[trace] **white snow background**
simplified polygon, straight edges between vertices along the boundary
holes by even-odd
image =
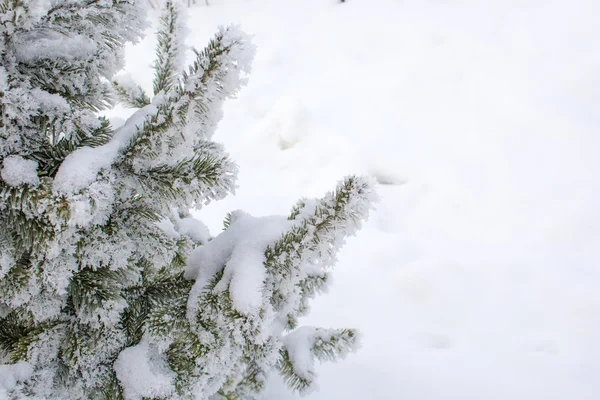
[[[318,366],[320,390],[305,397],[310,400],[429,400],[600,399],[600,40],[600,1],[594,0],[350,0],[342,4],[334,0],[212,0],[208,7],[200,0],[189,11],[189,44],[201,49],[221,24],[239,23],[259,47],[250,81],[237,100],[229,101],[215,139],[222,142],[240,166],[238,193],[197,213],[215,235],[221,231],[225,213],[240,208],[256,216],[287,213],[298,198],[320,196],[347,173],[372,173],[382,183],[378,189],[382,199],[368,224],[341,252],[330,292],[314,301],[312,315],[303,322],[325,327],[356,327],[363,333],[363,348],[339,363]],[[128,69],[145,88],[151,88],[154,38],[152,29],[143,43],[127,49]],[[265,400],[294,399],[275,378],[265,395]],[[125,117],[129,111],[117,108],[110,116]]]

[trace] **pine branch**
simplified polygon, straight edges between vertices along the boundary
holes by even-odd
[[[136,133],[132,137],[126,147],[122,150],[123,158],[120,164],[132,164],[135,158],[142,159],[140,158],[153,159],[160,156],[156,149],[158,140],[157,138],[163,137],[173,125],[173,118],[170,106],[166,105],[157,105],[158,110],[147,116],[143,124],[137,127]]]
[[[140,193],[156,196],[157,195],[170,200],[174,200],[185,196],[184,188],[191,191],[197,197],[208,197],[213,193],[213,197],[218,197],[216,191],[222,188],[228,190],[233,184],[233,175],[230,171],[231,162],[226,156],[213,154],[209,151],[198,151],[193,157],[184,159],[173,165],[162,164],[143,171],[136,171],[132,168],[124,165],[128,174],[135,178],[140,187]],[[210,145],[204,147],[209,149]]]
[[[128,26],[123,26],[120,15],[132,11],[134,6],[131,1],[118,0],[109,2],[99,1],[69,2],[54,2],[53,7],[28,30],[29,34],[39,39],[49,38],[52,42],[61,37],[69,41],[77,32],[82,40],[93,29],[94,46],[72,46],[81,50],[49,55],[43,53],[20,61],[16,66],[21,75],[28,77],[33,85],[53,94],[59,94],[72,105],[96,112],[106,109],[114,104],[109,83],[98,79],[102,77],[111,79],[109,71],[115,66],[104,63],[108,57],[119,61],[119,51],[127,41],[135,40],[144,26],[134,18],[128,20]],[[84,84],[72,84],[77,81]]]
[[[96,268],[98,269],[85,268],[81,270],[73,276],[70,286],[70,298],[75,311],[79,316],[90,315],[96,310],[103,307],[107,301],[124,301],[123,292],[123,282],[127,282],[127,275],[131,272],[124,270],[112,270],[108,267]]]
[[[301,290],[301,301],[298,310],[298,316],[306,316],[310,309],[308,303],[310,299],[314,298],[316,294],[320,294],[324,292],[329,281],[330,280],[329,273],[325,272],[321,274],[309,274],[297,284]]]
[[[225,219],[224,217],[223,226],[224,224],[223,230],[227,230],[230,226],[232,222],[232,214],[230,211],[228,214],[227,212]]]
[[[136,108],[141,108],[151,104],[151,100],[149,96],[145,93],[141,86],[122,81],[123,80],[113,80],[113,87],[117,95],[119,101],[129,107]]]
[[[109,120],[102,116],[98,118],[100,121],[100,127],[91,131],[80,137],[77,137],[78,142],[76,144],[77,148],[87,146],[92,148],[102,146],[108,143],[112,139],[114,132],[112,128]],[[81,128],[80,129],[81,132],[85,132]]]
[[[126,293],[125,296],[128,306],[122,317],[122,322],[128,337],[128,346],[132,346],[135,345],[141,341],[146,329],[146,323],[150,307],[148,300],[144,295],[144,290],[139,288],[129,288]]]
[[[184,393],[190,380],[197,376],[200,376],[200,373],[196,371],[199,360],[205,355],[208,350],[204,344],[202,344],[197,335],[191,331],[187,331],[176,339],[169,347],[166,353],[169,366],[178,376],[176,384],[177,390],[180,394]]]
[[[121,224],[132,224],[134,220],[136,223],[141,225],[149,223],[155,223],[161,220],[161,216],[153,209],[149,198],[140,194],[136,194],[130,196],[127,200],[119,204],[114,210],[114,212],[107,224],[116,223],[117,220]]]
[[[87,380],[92,376],[94,383],[88,387],[91,398],[94,392],[110,389],[113,384],[114,373],[111,368],[120,351],[124,348],[121,337],[123,332],[117,327],[93,327],[89,324],[82,324],[73,319],[69,324],[64,326],[64,340],[61,341],[59,359],[66,368],[62,374],[70,385],[74,379],[82,379]]]
[[[331,266],[335,261],[335,254],[344,243],[344,237],[353,234],[360,225],[362,220],[372,206],[374,199],[370,185],[367,181],[351,176],[339,184],[335,192],[327,194],[324,198],[311,205],[303,200],[293,209],[289,219],[299,221],[290,231],[286,232],[280,240],[266,249],[265,254],[266,260],[265,264],[269,273],[269,281],[266,286],[272,291],[271,302],[276,310],[280,310],[287,301],[287,295],[280,290],[282,282],[289,282],[301,289],[302,281],[306,278],[300,270],[301,262],[313,259],[319,260],[319,266],[323,269]],[[304,296],[313,295],[304,281]]]
[[[35,271],[28,265],[17,264],[17,265],[10,269],[6,275],[0,280],[0,298],[4,303],[8,303],[11,299],[27,290],[27,288],[31,281]]]
[[[55,196],[52,192],[51,182],[42,179],[40,186],[33,188],[26,185],[15,187],[11,187],[5,184],[0,179],[0,200],[7,206],[4,215],[5,221],[11,228],[15,249],[18,254],[29,253],[39,251],[51,240],[55,237],[56,231],[66,224],[70,216],[70,207],[65,199]],[[53,216],[52,220],[49,215]]]
[[[89,133],[80,128],[72,135],[68,137],[62,137],[55,145],[46,140],[42,141],[39,145],[38,150],[32,153],[28,158],[38,161],[38,175],[43,176],[54,177],[66,157],[74,151],[83,147],[98,147],[107,144],[113,136],[114,132],[110,125],[110,121],[103,117],[99,117],[100,126]]]
[[[315,340],[312,346],[311,351],[319,361],[335,361],[346,356],[346,354],[357,346],[358,342],[358,335],[356,330],[350,329],[330,330],[318,328],[315,336]]]
[[[191,250],[191,246],[189,239],[183,238],[178,240],[176,245],[177,247],[174,258],[171,261],[171,265],[165,269],[167,276],[170,276],[175,273],[182,273],[187,265],[187,258]]]
[[[277,366],[278,371],[286,384],[292,389],[301,393],[307,390],[312,384],[314,380],[314,373],[310,373],[308,377],[303,376],[297,373],[291,360],[289,353],[286,349],[282,349],[280,353],[280,360]]]
[[[329,274],[325,272],[322,274],[310,274],[298,284],[302,289],[303,293],[311,296],[315,294],[320,293],[324,290],[329,280]]]
[[[264,368],[265,363],[261,356],[270,353],[263,346],[253,343],[249,343],[241,360],[242,365],[244,365],[243,378],[234,384],[229,385],[225,384],[223,387],[233,386],[233,390],[225,391],[220,393],[228,399],[246,399],[257,393],[261,393],[265,388],[268,376],[270,371],[266,371]]]
[[[124,316],[123,324],[130,335],[138,340],[134,342],[138,343],[146,329],[157,337],[162,337],[176,331],[184,331],[189,325],[185,317],[187,301],[187,295],[192,286],[192,282],[185,280],[181,272],[175,275],[165,274],[150,282],[143,280],[141,285],[127,289],[127,298],[130,306]]]
[[[346,356],[347,353],[355,348],[357,344],[357,332],[351,329],[332,330],[320,328],[312,328],[315,330],[310,331],[309,336],[298,338],[301,340],[310,340],[310,346],[307,350],[311,354],[301,354],[302,360],[306,357],[311,356],[320,361],[335,361]],[[300,364],[302,369],[297,371],[293,358],[285,346],[280,352],[280,357],[277,367],[280,374],[289,387],[302,393],[307,391],[313,383],[316,377],[313,364],[305,365],[304,361]],[[301,336],[305,333],[296,331],[291,334],[298,334],[299,332]]]
[[[121,386],[114,371],[111,369],[104,385],[96,389],[91,397],[106,400],[126,400]],[[161,399],[142,399],[145,400],[163,400]]]
[[[246,64],[245,60],[235,60],[231,55],[245,52],[251,54],[255,48],[248,42],[247,38],[233,27],[220,28],[220,30],[204,49],[200,51],[193,49],[196,58],[188,70],[183,72],[180,85],[178,86],[173,100],[177,105],[179,119],[184,124],[189,123],[193,120],[199,122],[203,128],[205,137],[210,137],[217,121],[208,121],[207,116],[216,111],[220,112],[221,101],[235,96],[241,85],[245,82],[240,76],[242,72],[248,72],[250,67]]]
[[[180,179],[181,173],[188,170],[190,160],[185,160],[173,166],[163,164],[145,171],[136,172],[132,169],[129,170],[131,176],[135,178],[139,186],[140,192],[148,196],[154,195],[169,200],[174,200],[183,195],[182,188],[177,186],[177,180]]]
[[[178,64],[181,57],[180,41],[181,27],[180,27],[178,7],[176,3],[171,0],[167,0],[160,21],[160,27],[157,33],[157,47],[156,52],[157,58],[154,64],[155,73],[153,84],[154,95],[170,92],[178,83],[179,66]]]
[[[0,349],[9,354],[12,354],[16,349],[17,343],[35,331],[35,325],[33,321],[18,316],[17,313],[13,312],[4,318],[0,319]]]
[[[59,325],[59,321],[50,321],[40,324],[36,324],[32,317],[24,310],[20,310],[11,313],[4,318],[0,319],[0,349],[8,354],[12,363],[28,360],[28,356],[31,345],[37,341],[40,334]]]

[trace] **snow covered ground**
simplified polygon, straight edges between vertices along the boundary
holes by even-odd
[[[285,214],[300,196],[317,196],[334,187],[337,180],[350,173],[372,173],[380,182],[381,202],[366,227],[342,251],[330,292],[315,301],[312,315],[304,322],[326,327],[358,327],[364,335],[362,350],[341,362],[320,367],[320,390],[306,397],[311,400],[561,399],[591,400],[600,398],[600,67],[600,2],[593,0],[351,0],[341,4],[334,0],[213,0],[208,8],[199,0],[189,11],[190,44],[202,47],[220,24],[240,23],[245,31],[254,35],[258,50],[250,83],[237,100],[229,102],[215,139],[222,142],[240,166],[238,194],[197,213],[216,235],[226,212],[240,208],[254,215]],[[150,88],[154,38],[150,36],[138,46],[128,48],[129,71]],[[275,379],[268,389],[265,400],[293,399]]]

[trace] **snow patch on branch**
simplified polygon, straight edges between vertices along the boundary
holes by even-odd
[[[316,329],[310,326],[304,326],[297,329],[291,333],[283,337],[282,340],[288,352],[290,360],[294,368],[294,372],[303,379],[311,380],[315,372],[314,369],[314,357],[312,353],[312,347],[315,341]]]
[[[328,360],[332,361],[345,358],[348,354],[357,350],[360,346],[360,341],[354,332],[351,336],[346,332],[333,329],[316,328],[311,326],[303,326],[298,328],[294,331],[286,335],[281,339],[287,352],[295,374],[310,383],[308,390],[302,390],[302,394],[306,394],[317,388],[314,382],[316,375],[315,365],[317,360],[324,361]]]
[[[205,245],[197,248],[190,255],[185,273],[185,278],[197,280],[189,296],[188,309],[188,318],[193,322],[198,306],[198,298],[212,278],[220,271],[224,269],[222,279],[214,289],[222,292],[228,288],[235,308],[242,313],[248,315],[258,312],[263,301],[263,285],[266,278],[265,259],[265,251],[268,246],[274,244],[287,231],[292,227],[294,222],[288,220],[284,216],[254,217],[241,211],[232,212],[232,222],[229,228]]]
[[[157,348],[150,343],[148,338],[144,337],[140,343],[134,346],[127,348],[120,353],[114,364],[114,369],[119,380],[123,388],[125,400],[140,400],[143,398],[162,398],[169,397],[175,391],[174,382],[176,375],[168,366],[168,363],[164,355],[159,354]]]
[[[135,104],[137,100],[142,98],[146,96],[144,90],[136,83],[131,74],[127,73],[118,76],[113,79],[113,83],[115,84],[123,90],[127,97],[127,101],[132,104]]]
[[[30,378],[33,373],[33,367],[28,363],[24,362],[20,362],[15,364],[0,365],[0,399],[9,398],[7,393],[14,390],[19,382],[23,382]]]
[[[153,105],[148,105],[134,113],[121,128],[118,129],[110,142],[102,146],[93,148],[89,147],[83,147],[69,154],[62,163],[58,171],[54,180],[54,188],[55,192],[63,194],[73,194],[83,189],[91,184],[101,170],[110,168],[122,151],[130,142],[134,136],[147,120],[149,116],[158,113],[157,107]]]
[[[0,174],[5,182],[9,185],[14,187],[26,184],[33,186],[39,185],[39,178],[37,173],[38,163],[32,160],[28,160],[20,156],[12,155],[3,159],[3,166]]]
[[[98,51],[98,44],[94,40],[82,35],[73,35],[69,36],[61,33],[48,30],[44,32],[45,37],[35,37],[41,34],[36,31],[23,35],[18,46],[16,46],[15,56],[18,61],[22,63],[30,63],[42,59],[47,59],[52,60],[61,59],[68,63],[72,63],[76,60],[86,59]]]
[[[201,221],[192,217],[185,217],[187,218],[176,219],[175,227],[178,232],[183,235],[187,236],[197,243],[204,244],[208,243],[210,238],[210,234],[207,226]]]

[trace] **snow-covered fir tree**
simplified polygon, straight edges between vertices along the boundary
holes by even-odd
[[[375,199],[368,179],[348,177],[322,199],[299,201],[288,216],[254,217],[237,210],[226,216],[224,230],[212,239],[203,223],[190,217],[189,211],[233,192],[236,168],[220,145],[210,140],[222,115],[222,101],[235,96],[245,82],[254,50],[247,36],[234,27],[221,28],[203,51],[195,51],[193,65],[184,68],[183,24],[175,2],[167,0],[159,28],[152,95],[128,79],[114,76],[123,66],[123,44],[138,40],[146,27],[144,12],[131,0],[0,0],[0,94],[2,114],[0,137],[0,397],[42,399],[245,399],[262,390],[268,373],[277,369],[294,390],[307,391],[315,379],[314,360],[333,360],[353,349],[358,342],[355,330],[298,327],[298,318],[308,313],[310,299],[324,289],[338,249],[360,226]],[[118,100],[138,110],[118,129],[99,114]]]

